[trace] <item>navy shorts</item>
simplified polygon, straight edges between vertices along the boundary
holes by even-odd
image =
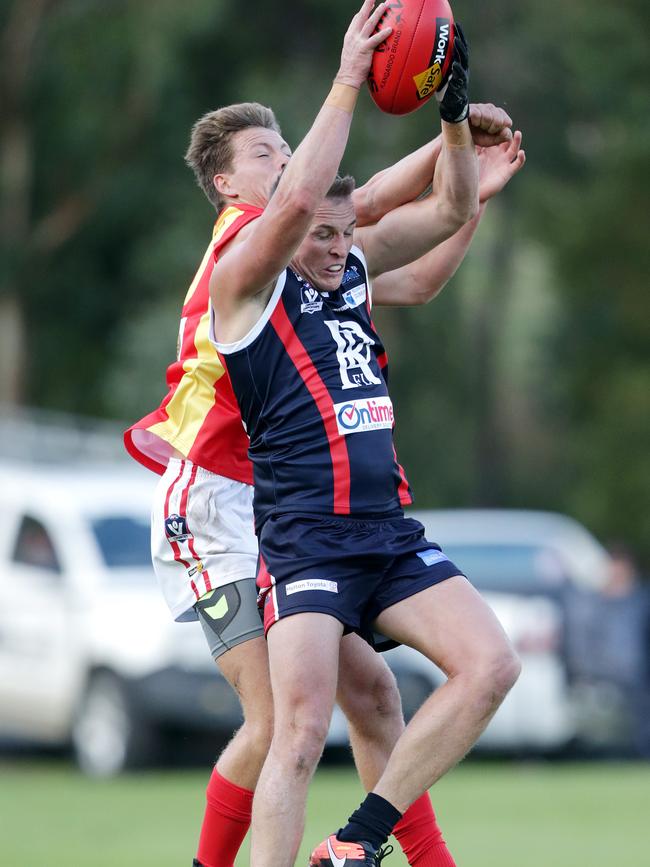
[[[423,526],[414,519],[398,515],[361,520],[355,517],[284,514],[270,517],[264,524],[260,535],[257,580],[265,632],[279,619],[299,612],[318,612],[332,615],[344,624],[346,632],[356,631],[374,645],[372,623],[381,612],[394,604],[446,579],[463,573],[441,550],[437,544],[426,541]],[[387,649],[389,642],[381,642],[381,649]]]

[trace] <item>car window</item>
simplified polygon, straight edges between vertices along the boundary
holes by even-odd
[[[565,583],[567,577],[558,556],[550,549],[531,545],[453,544],[443,546],[444,552],[468,577],[479,590],[486,591],[521,592],[535,592],[554,589]]]
[[[12,556],[13,562],[37,568],[57,574],[61,572],[60,563],[49,533],[43,523],[33,517],[26,515],[22,519],[16,539]]]
[[[106,565],[113,569],[151,566],[150,533],[150,523],[148,517],[139,517],[118,515],[93,519],[92,528],[100,548],[103,559]]]

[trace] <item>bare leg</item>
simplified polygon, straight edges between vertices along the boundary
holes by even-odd
[[[327,733],[336,691],[340,641],[344,627],[334,618],[326,614],[302,613],[285,618],[273,625],[268,634],[268,648],[274,703],[275,727],[270,749],[257,785],[253,806],[251,867],[293,867],[303,833],[307,788],[321,754]]]
[[[404,729],[401,701],[394,675],[381,656],[356,634],[349,634],[341,641],[339,676],[337,700],[348,721],[350,741],[358,774],[366,791],[370,791],[375,785],[385,768],[392,750]]]
[[[217,665],[240,699],[244,716],[244,722],[221,754],[217,762],[217,768],[220,774],[237,785],[252,791],[255,787],[271,741],[273,726],[273,701],[270,687],[266,641],[262,636],[236,646],[217,659]]]
[[[520,664],[494,613],[465,578],[456,576],[400,602],[381,613],[375,625],[381,632],[418,650],[439,666],[448,675],[448,681],[427,700],[410,722],[396,744],[385,770],[373,790],[402,812],[469,751],[518,677]]]

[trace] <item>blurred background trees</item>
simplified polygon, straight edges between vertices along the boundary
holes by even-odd
[[[551,508],[572,513],[603,538],[626,538],[650,562],[650,366],[649,343],[650,57],[647,50],[650,8],[643,0],[625,0],[608,8],[582,0],[533,2],[455,0],[454,11],[464,25],[472,46],[472,99],[505,105],[523,132],[528,161],[524,172],[490,205],[467,261],[439,299],[424,311],[392,310],[376,314],[389,349],[393,396],[398,409],[397,444],[422,506],[498,505]],[[0,10],[0,185],[0,401],[130,421],[154,407],[164,392],[164,368],[174,355],[179,306],[209,237],[213,215],[182,159],[191,125],[204,111],[235,101],[257,100],[273,106],[292,145],[300,141],[325,95],[337,64],[341,38],[356,3],[344,0],[275,4],[229,0],[4,0]],[[384,116],[362,96],[343,167],[362,181],[436,133],[436,111],[430,106],[405,119]]]

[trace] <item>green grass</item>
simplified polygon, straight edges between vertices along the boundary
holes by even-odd
[[[434,790],[434,803],[451,849],[460,867],[640,867],[648,862],[648,807],[650,803],[650,765],[605,764],[500,764],[467,762],[439,783]],[[10,762],[0,760],[0,864],[10,867],[189,867],[194,853],[208,771],[153,772],[105,782],[91,782],[63,763]],[[352,770],[329,767],[318,771],[310,795],[305,840],[297,864],[305,865],[309,848],[340,825],[362,796]],[[404,867],[406,862],[398,851],[385,862],[388,867]],[[237,861],[237,867],[247,866],[247,846]]]

